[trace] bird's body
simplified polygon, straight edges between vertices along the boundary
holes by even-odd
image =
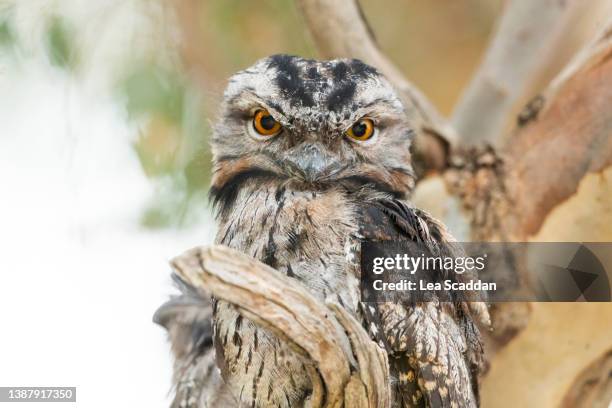
[[[316,61],[281,55],[267,58],[231,78],[222,113],[213,138],[214,170],[211,195],[217,209],[218,232],[216,242],[244,252],[296,280],[322,301],[331,297],[360,320],[376,342],[389,352],[395,407],[417,406],[468,407],[477,405],[477,378],[482,352],[478,332],[471,316],[476,309],[463,302],[390,303],[362,304],[360,296],[360,241],[364,239],[417,241],[440,251],[451,237],[439,223],[406,201],[414,182],[411,166],[409,148],[413,132],[403,107],[390,85],[376,70],[356,60]],[[206,330],[193,330],[207,323],[195,317],[190,329],[201,348],[192,347],[177,367],[180,399],[195,401],[193,407],[204,406],[205,397],[192,390],[201,383],[192,381],[213,352],[206,337],[214,344],[215,360],[223,378],[208,380],[221,385],[237,406],[260,407],[303,407],[312,388],[302,359],[276,336],[240,315],[231,304],[213,300],[212,321]],[[180,391],[183,378],[189,378],[186,398]],[[166,313],[170,320],[180,314]]]

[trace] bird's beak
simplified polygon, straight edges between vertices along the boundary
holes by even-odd
[[[317,181],[336,173],[340,168],[340,164],[336,158],[327,153],[323,147],[315,143],[302,143],[288,151],[283,161],[287,169],[291,174],[299,177],[309,182]]]

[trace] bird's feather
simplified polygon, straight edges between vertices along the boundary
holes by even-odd
[[[181,279],[174,273],[172,277],[179,291],[179,295],[174,296],[157,310],[154,316],[154,322],[162,326],[167,330],[174,358],[174,378],[175,394],[171,408],[211,408],[221,406],[227,407],[236,406],[234,401],[230,394],[226,391],[215,363],[215,352],[212,346],[213,331],[212,324],[212,305],[210,297],[199,292]],[[216,405],[224,401],[223,405]]]
[[[470,308],[469,303],[461,300],[443,301],[434,298],[430,301],[422,302],[406,300],[402,302],[380,302],[364,303],[362,307],[367,326],[373,338],[388,352],[394,380],[395,399],[398,406],[409,407],[473,407],[478,405],[477,374],[482,366],[482,347],[478,330],[475,324],[472,309],[486,311],[486,308]],[[364,239],[379,241],[407,241],[420,243],[432,253],[442,256],[457,256],[457,247],[452,238],[442,225],[426,213],[396,199],[382,199],[364,204],[360,233]],[[454,274],[450,271],[440,270],[432,272],[444,278],[465,279],[467,277]],[[477,300],[475,296],[466,300]]]

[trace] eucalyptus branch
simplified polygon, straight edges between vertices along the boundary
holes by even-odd
[[[556,56],[555,52],[564,33],[575,21],[574,17],[590,2],[546,0],[511,0],[508,4],[498,23],[496,33],[492,39],[481,64],[454,110],[452,122],[462,139],[463,144],[476,145],[482,143],[495,144],[503,136],[510,116],[537,78],[549,65]]]

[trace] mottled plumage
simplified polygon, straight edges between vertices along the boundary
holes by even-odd
[[[388,81],[374,69],[357,60],[314,61],[279,54],[263,60],[231,77],[213,139],[214,173],[210,195],[217,211],[218,230],[216,242],[237,249],[297,280],[322,300],[331,296],[353,314],[389,354],[395,406],[469,407],[478,405],[477,374],[481,367],[482,348],[473,315],[486,316],[486,309],[480,304],[435,301],[417,304],[378,303],[362,304],[360,297],[360,239],[387,239],[417,241],[443,251],[450,237],[442,225],[406,201],[414,183],[409,150],[413,132],[402,105]],[[303,407],[312,386],[300,357],[274,335],[241,316],[230,303],[212,300],[212,323],[207,313],[211,305],[181,284],[183,295],[160,309],[157,320],[169,330],[176,360],[177,407],[225,406],[207,398],[222,398],[227,406],[272,407]],[[264,138],[254,133],[253,116],[261,108],[283,127],[279,134]],[[371,120],[376,129],[371,138],[361,141],[348,138],[346,131],[363,118]],[[213,350],[221,378],[215,372],[212,361]]]

